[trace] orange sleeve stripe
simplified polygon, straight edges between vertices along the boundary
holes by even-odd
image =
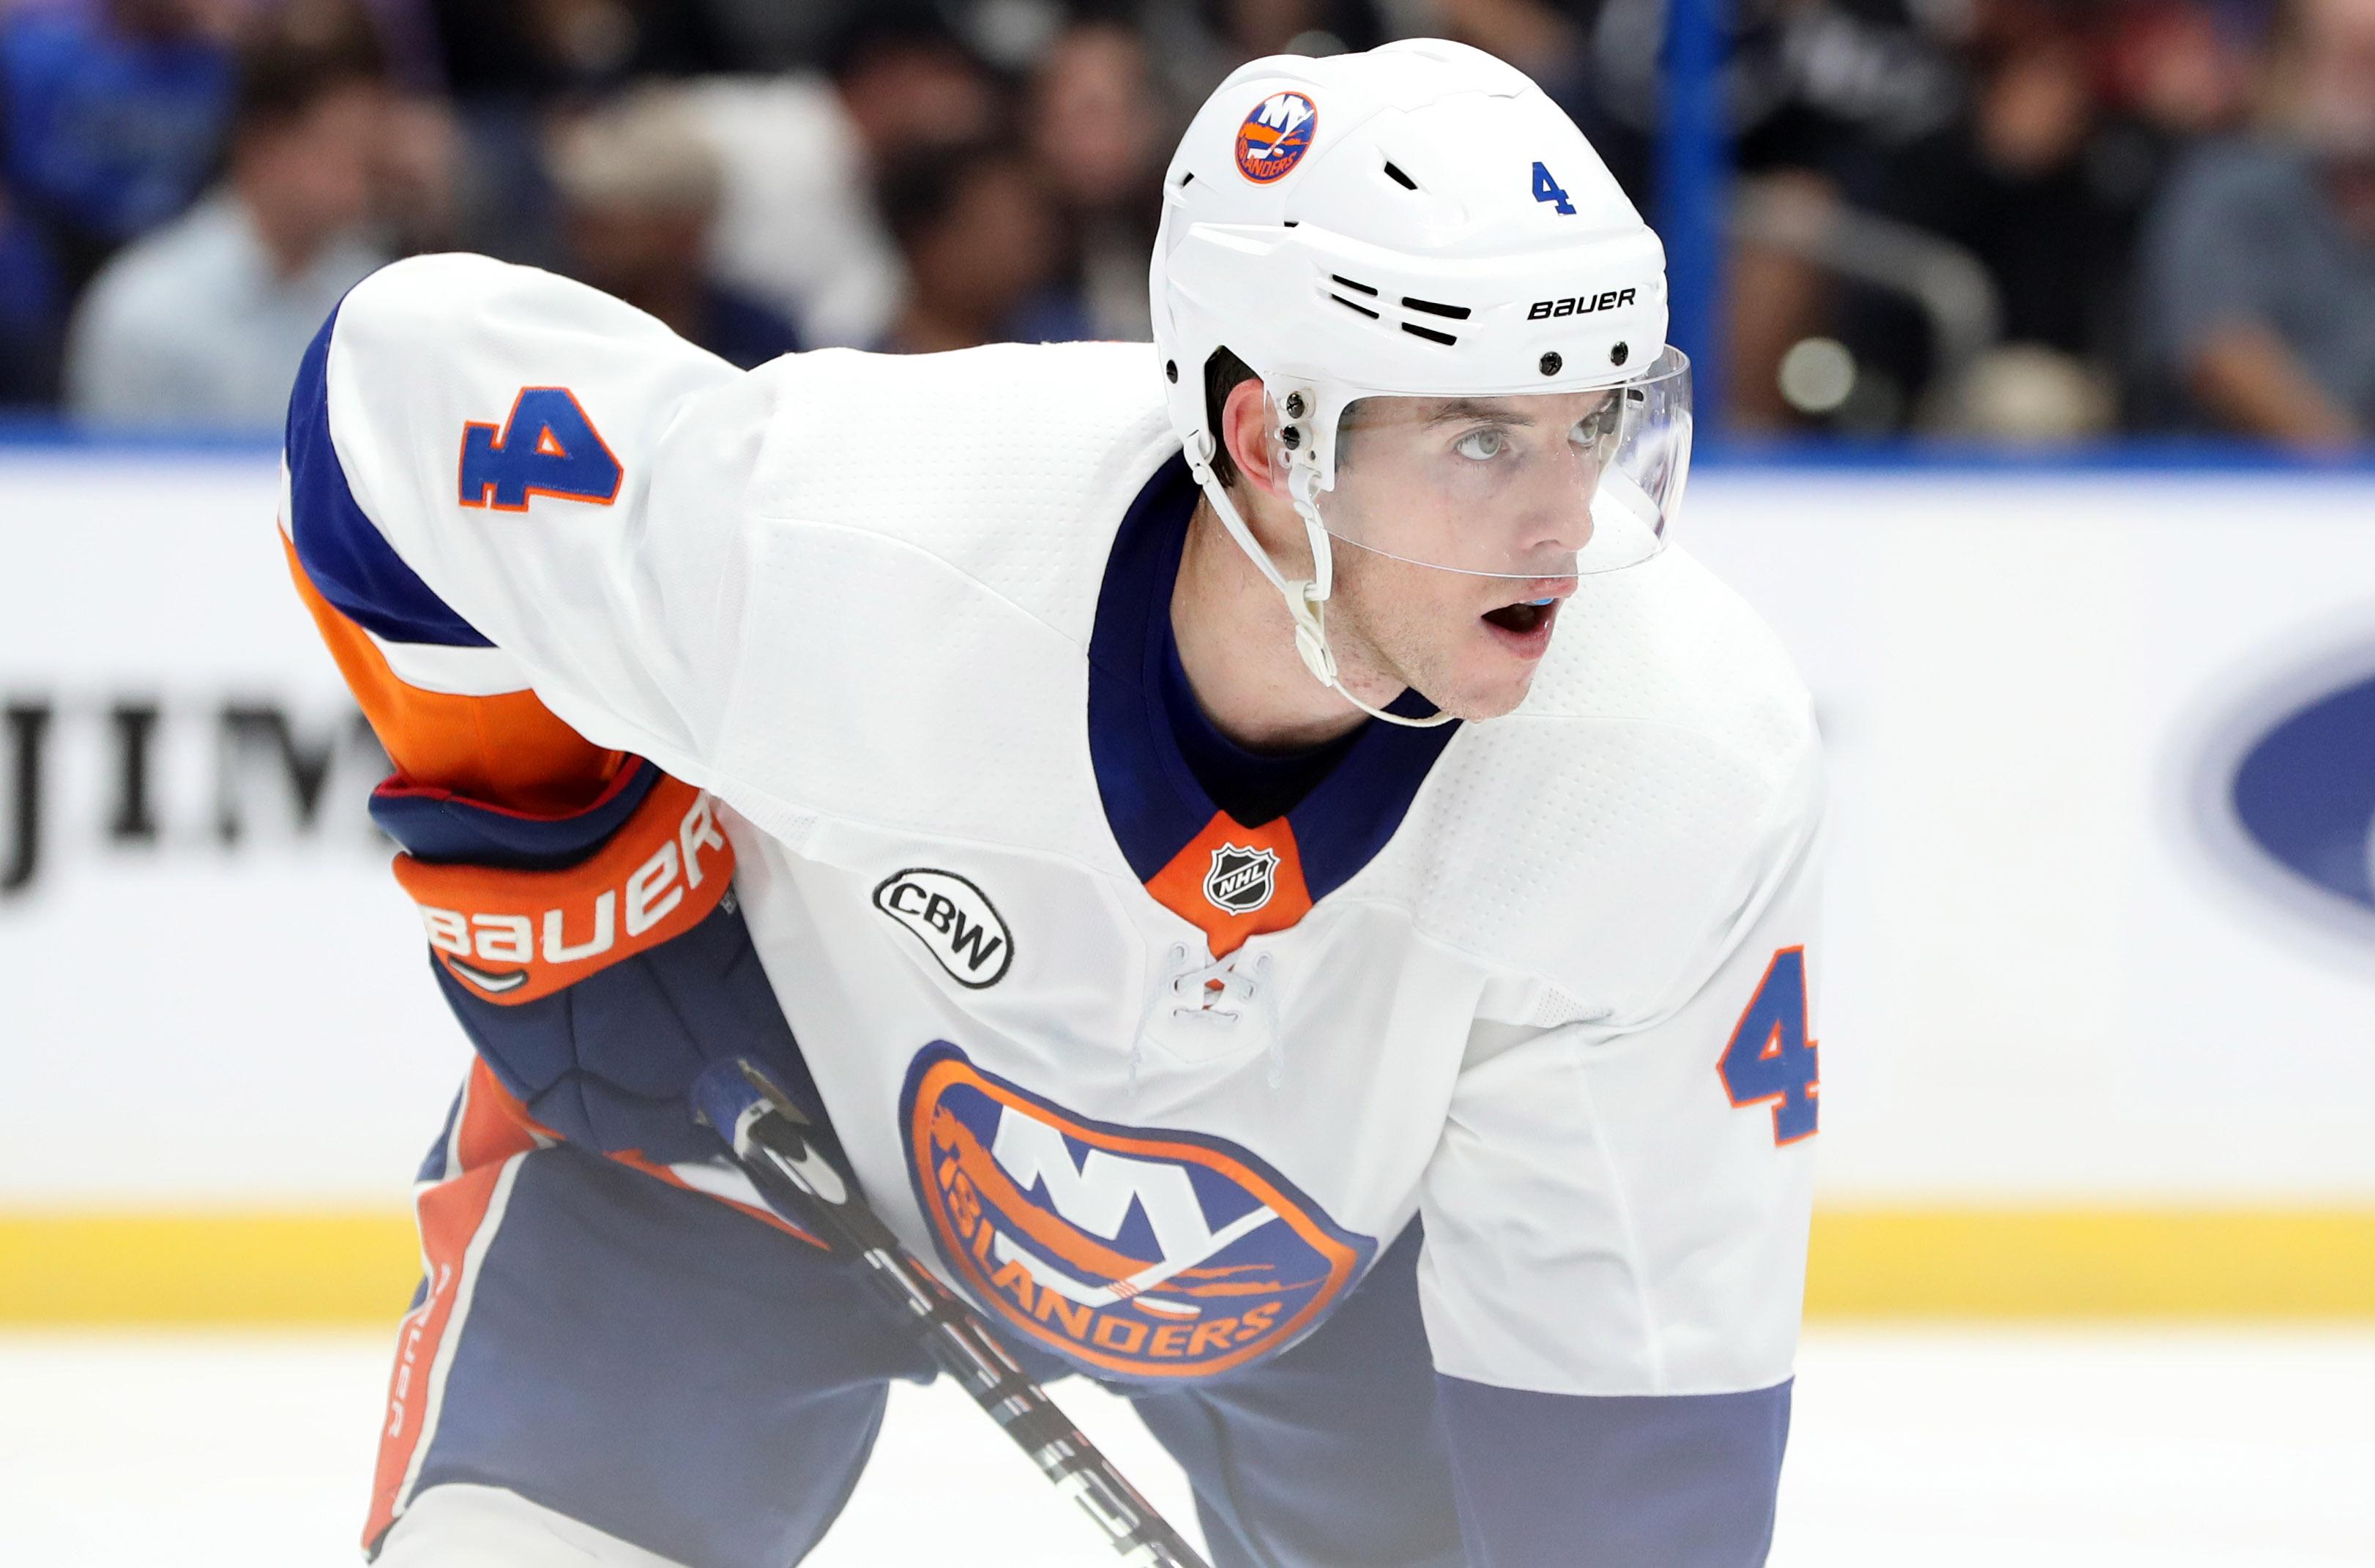
[[[295,585],[334,659],[404,783],[445,789],[481,804],[538,815],[563,815],[583,809],[597,799],[626,760],[627,754],[593,746],[549,711],[532,690],[480,698],[428,691],[403,682],[365,631],[328,603],[311,582],[284,534],[282,543]]]

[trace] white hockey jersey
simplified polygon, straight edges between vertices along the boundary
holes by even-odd
[[[1015,1335],[1108,1376],[1200,1376],[1245,1364],[1307,1333],[1415,1216],[1424,1220],[1422,1302],[1438,1370],[1486,1385],[1566,1394],[1696,1394],[1767,1388],[1790,1375],[1801,1301],[1818,1081],[1807,1013],[1821,766],[1808,698],[1767,630],[1683,549],[1581,584],[1518,713],[1425,733],[1372,725],[1327,780],[1283,819],[1249,828],[1215,810],[1140,699],[1140,630],[1171,593],[1153,497],[1185,481],[1148,347],[1017,346],[915,359],[823,350],[740,373],[620,303],[546,275],[469,257],[425,257],[382,271],[344,301],[326,352],[326,428],[354,512],[346,550],[392,609],[367,625],[397,679],[465,698],[528,690],[586,738],[646,757],[720,801],[750,931],[858,1178],[900,1236]]]

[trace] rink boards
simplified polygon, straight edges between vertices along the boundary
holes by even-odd
[[[2368,887],[2375,750],[2357,719],[2375,713],[2375,473],[2219,466],[1717,465],[1695,477],[1682,536],[1773,620],[1814,687],[1832,755],[1835,829],[1821,993],[1825,1177],[1809,1303],[1816,1313],[2375,1314],[2375,892]],[[289,592],[272,521],[278,479],[266,451],[0,444],[0,1320],[324,1320],[389,1315],[413,1276],[402,1197],[467,1051],[428,981],[417,928],[360,808],[380,763]]]

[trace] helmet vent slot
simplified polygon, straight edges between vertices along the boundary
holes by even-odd
[[[1455,336],[1407,322],[1400,324],[1402,331],[1445,345],[1456,345],[1458,339]]]
[[[1457,320],[1466,320],[1471,313],[1471,309],[1416,298],[1406,297],[1401,300],[1402,306],[1412,310]]]
[[[1330,275],[1332,281],[1365,295],[1375,297],[1379,291],[1374,287],[1351,279],[1341,275]]]
[[[1389,160],[1384,163],[1383,171],[1389,178],[1408,190],[1416,192],[1419,188],[1415,182],[1394,163]]]
[[[1372,320],[1379,319],[1379,312],[1357,303],[1340,295],[1331,293],[1329,297],[1339,304],[1343,305]]]

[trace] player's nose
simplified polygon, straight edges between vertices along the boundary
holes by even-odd
[[[1569,445],[1558,452],[1553,461],[1539,466],[1526,494],[1519,544],[1529,553],[1579,552],[1589,545],[1594,528],[1590,503],[1600,477],[1600,466],[1591,456]]]

